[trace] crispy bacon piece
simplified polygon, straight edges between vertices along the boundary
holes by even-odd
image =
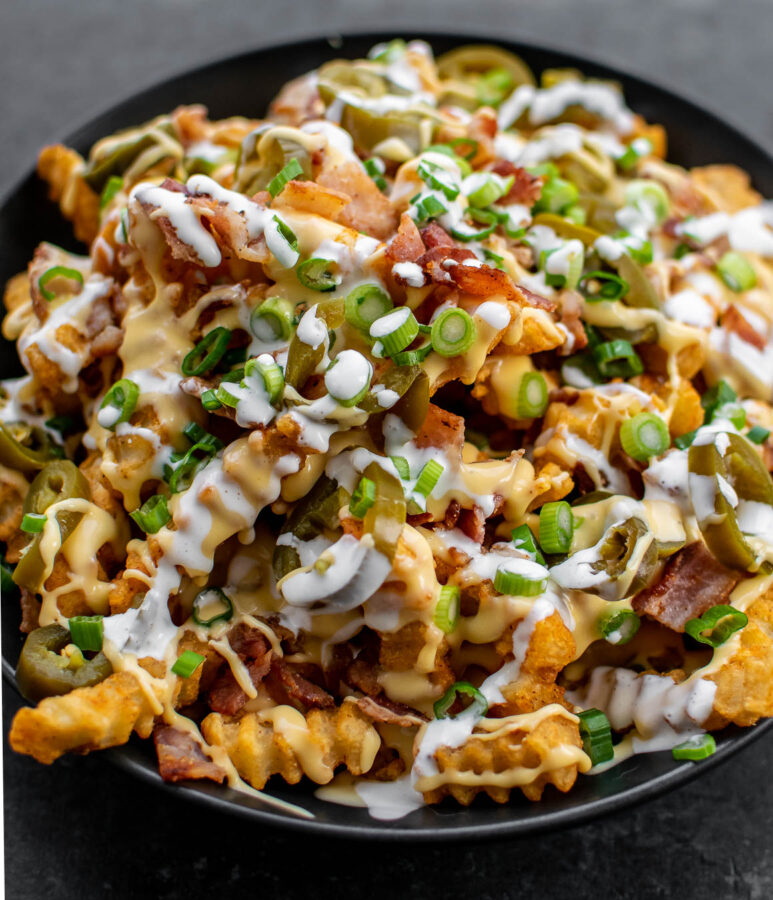
[[[640,614],[646,614],[674,631],[683,632],[685,623],[690,619],[699,617],[711,607],[723,603],[740,579],[739,575],[724,567],[708,550],[702,542],[695,542],[682,549],[668,560],[663,576],[659,582],[637,594],[632,601],[633,609]]]
[[[560,294],[561,310],[561,317],[560,321],[574,339],[573,343],[569,341],[562,348],[567,354],[576,352],[587,346],[588,341],[581,317],[583,306],[582,297],[576,291],[565,290]]]
[[[405,705],[391,700],[382,694],[376,698],[369,696],[358,698],[356,702],[359,708],[370,718],[375,721],[389,724],[393,724],[403,727],[409,727],[423,724],[428,719],[423,714]]]
[[[438,245],[426,251],[416,262],[433,281],[439,284],[455,285],[455,281],[450,270],[457,268],[457,264],[468,259],[475,259],[474,254],[469,249],[443,245]]]
[[[228,634],[228,641],[233,649],[245,664],[252,683],[257,687],[269,673],[272,662],[272,653],[269,643],[261,631],[241,622]],[[217,677],[208,694],[208,701],[212,710],[227,715],[235,715],[249,699],[236,680],[230,667],[226,665]]]
[[[157,724],[152,731],[158,759],[159,771],[163,779],[168,782],[207,778],[219,783],[225,781],[226,773],[222,768],[207,757],[198,741],[190,734],[165,724]]]
[[[464,418],[449,412],[430,402],[427,415],[421,428],[414,439],[416,447],[420,448],[431,447],[437,447],[448,451],[450,456],[451,451],[460,457],[464,443]]]
[[[382,689],[377,677],[377,669],[374,663],[360,656],[349,665],[344,676],[344,681],[349,685],[360,690],[365,694],[371,696],[377,696],[381,693]]]
[[[404,212],[401,217],[397,233],[386,247],[385,255],[391,263],[404,262],[414,262],[424,253],[425,247],[421,234],[408,212]]]
[[[754,346],[760,351],[764,350],[765,344],[765,338],[755,330],[739,309],[735,306],[731,304],[724,313],[721,319],[721,326],[727,330],[736,334],[744,341]]]
[[[420,230],[420,235],[425,247],[430,250],[436,247],[453,247],[457,245],[449,234],[437,222],[431,222]]]
[[[462,509],[459,515],[457,526],[467,537],[479,544],[483,542],[485,535],[485,527],[486,519],[481,508],[476,505],[471,509]]]
[[[34,593],[27,589],[22,587],[20,590],[20,604],[22,612],[22,618],[19,629],[22,633],[28,634],[39,627],[39,617],[41,605],[37,599]]]
[[[539,200],[544,179],[540,176],[535,176],[529,173],[526,169],[516,166],[511,162],[506,160],[497,160],[492,167],[492,171],[501,176],[506,178],[512,175],[514,179],[509,192],[502,198],[498,202],[504,205],[515,204],[520,204],[531,207]]]
[[[330,708],[335,706],[335,700],[326,690],[310,681],[302,675],[292,669],[290,665],[281,659],[276,658],[271,661],[271,671],[268,681],[269,689],[277,702],[296,701],[294,705],[301,705],[306,708]]]

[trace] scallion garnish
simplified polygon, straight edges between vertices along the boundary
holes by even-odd
[[[189,678],[204,661],[205,657],[191,650],[185,650],[177,659],[172,667],[171,671],[175,674],[183,678]]]
[[[271,221],[264,231],[264,235],[267,247],[281,265],[289,269],[297,263],[299,254],[297,237],[289,225],[281,219],[278,215],[274,215]]]
[[[270,403],[276,405],[282,398],[284,394],[285,382],[283,370],[269,354],[263,354],[259,357],[247,360],[244,370],[244,379],[248,378],[254,374],[260,375]]]
[[[512,571],[507,568],[507,563],[499,566],[496,571],[493,583],[495,591],[504,595],[530,597],[539,595],[543,592],[547,583],[547,577],[533,578],[518,572]]]
[[[148,499],[140,508],[130,513],[131,517],[142,530],[149,534],[155,534],[172,518],[167,506],[167,498],[161,494],[156,494]]]
[[[459,178],[441,166],[427,159],[422,157],[419,162],[417,169],[418,176],[431,188],[441,191],[448,200],[454,200],[458,195],[460,191]]]
[[[526,552],[535,561],[544,566],[545,561],[533,533],[527,524],[523,524],[512,530],[511,537],[515,548]]]
[[[460,681],[451,686],[445,694],[435,703],[433,708],[436,720],[449,717],[448,712],[455,702],[458,695],[463,695],[471,698],[472,702],[464,712],[479,718],[484,717],[488,709],[488,702],[480,691],[467,681]]]
[[[350,512],[356,517],[362,519],[370,508],[374,504],[376,495],[376,489],[375,482],[368,478],[363,476],[360,479],[351,497],[349,507]]]
[[[631,610],[618,610],[602,615],[599,621],[599,631],[608,643],[616,645],[622,645],[628,643],[638,631],[641,623],[639,616]]]
[[[45,421],[45,427],[59,432],[61,435],[65,435],[73,431],[75,426],[75,422],[72,417],[65,415],[58,415],[50,418]]]
[[[580,734],[583,742],[583,749],[594,765],[611,760],[614,756],[614,749],[612,741],[610,724],[606,715],[600,710],[593,708],[578,713]]]
[[[747,432],[746,437],[755,444],[762,444],[766,442],[770,436],[771,431],[759,425],[755,425]]]
[[[744,292],[755,286],[757,280],[754,269],[743,255],[735,251],[727,251],[716,264],[717,270],[725,283],[730,289],[736,292]]]
[[[296,158],[292,158],[268,184],[267,188],[272,197],[276,197],[284,188],[288,182],[295,179],[304,174],[303,168]]]
[[[187,376],[199,376],[207,373],[216,367],[225,353],[232,334],[230,329],[221,326],[213,329],[187,354],[182,363],[181,369],[183,374]]]
[[[101,193],[99,207],[101,211],[105,209],[116,195],[123,188],[123,178],[112,174],[108,179]]]
[[[436,460],[433,459],[424,464],[414,487],[415,492],[425,497],[429,496],[442,475],[444,470],[444,466]]]
[[[207,431],[195,422],[191,421],[183,427],[183,434],[190,440],[192,444],[198,444],[211,447],[213,452],[217,452],[225,446],[221,440]]]
[[[697,435],[697,429],[688,432],[675,438],[674,443],[675,447],[681,450],[685,450],[691,446]]]
[[[567,553],[571,545],[574,529],[574,517],[570,505],[565,501],[555,501],[544,504],[540,510],[539,521],[539,541],[544,553]]]
[[[60,265],[50,268],[43,273],[38,280],[38,286],[45,300],[50,301],[55,299],[56,293],[47,289],[46,285],[56,278],[60,278],[72,280],[78,282],[81,286],[85,283],[82,273],[76,269]]]
[[[442,311],[432,322],[431,335],[432,348],[441,356],[449,358],[463,354],[473,345],[477,335],[477,328],[471,316],[464,310],[457,308],[453,308]]]
[[[91,651],[96,652],[101,651],[103,643],[103,618],[100,614],[95,616],[78,616],[68,619],[68,625],[72,642],[83,652]]]
[[[23,515],[20,527],[21,531],[31,534],[41,533],[44,529],[47,518],[45,514],[28,512]]]
[[[436,197],[432,194],[428,194],[416,202],[415,207],[415,219],[420,224],[428,220],[442,215],[448,211],[447,207]]]
[[[118,424],[129,420],[136,408],[140,392],[138,386],[133,380],[123,378],[113,384],[103,399],[98,416],[98,421],[101,426],[113,432]]]
[[[542,190],[539,198],[533,209],[535,213],[544,212],[559,214],[569,207],[577,203],[579,196],[579,191],[573,183],[559,176],[555,176],[548,179],[542,186]]]
[[[624,197],[626,205],[635,207],[640,210],[649,209],[655,217],[656,224],[662,224],[668,216],[670,205],[669,197],[664,188],[654,180],[638,179],[630,182],[626,185]]]
[[[201,402],[204,409],[208,411],[213,411],[222,407],[222,403],[217,398],[216,390],[208,389],[201,394]]]
[[[717,408],[725,405],[737,401],[737,395],[734,389],[723,379],[716,384],[705,391],[701,398],[701,404],[705,412],[707,420],[711,421]]]
[[[292,332],[293,309],[289,302],[281,297],[268,297],[263,303],[252,310],[250,317],[250,328],[255,337],[264,343],[271,343],[288,339]]]
[[[617,274],[600,271],[591,271],[582,276],[580,281],[586,301],[593,302],[618,300],[627,294],[629,287],[628,283]]]
[[[376,320],[381,318],[393,309],[392,299],[376,284],[365,284],[353,289],[347,296],[345,300],[345,317],[347,322],[359,330],[368,333],[371,326]]]
[[[363,161],[363,167],[379,189],[383,192],[387,186],[386,180],[383,176],[385,171],[385,164],[379,157],[372,157]]]
[[[602,343],[592,349],[592,353],[600,374],[604,377],[609,378],[619,377],[628,378],[642,373],[644,369],[641,359],[627,340],[619,339]]]
[[[692,737],[672,749],[672,755],[675,760],[699,761],[713,755],[716,751],[716,742],[714,738],[711,734],[701,734]]]
[[[449,634],[455,630],[460,618],[460,588],[456,585],[445,584],[441,587],[433,618],[436,626],[445,633]]]
[[[233,615],[233,604],[229,597],[219,587],[210,587],[204,589],[197,594],[193,601],[192,616],[195,623],[205,627],[210,627],[217,622],[230,620]]]
[[[518,386],[516,403],[517,417],[521,419],[539,418],[544,415],[548,405],[548,391],[547,384],[543,375],[537,372],[527,372],[521,378]]]
[[[655,456],[661,455],[668,448],[670,441],[668,429],[663,419],[653,413],[642,412],[624,421],[620,428],[620,440],[623,450],[634,459],[641,461],[645,461]]]
[[[407,307],[399,307],[376,319],[370,326],[369,331],[370,337],[376,341],[373,352],[378,356],[391,356],[403,350],[414,341],[419,332],[419,326],[411,310]]]
[[[697,641],[715,648],[721,646],[734,633],[745,627],[748,623],[748,616],[743,612],[727,604],[720,604],[710,608],[701,617],[688,620],[685,624],[685,632]]]
[[[299,281],[306,288],[320,292],[327,292],[335,290],[338,281],[332,269],[334,262],[328,259],[315,257],[302,262],[296,269],[296,274]]]
[[[391,456],[390,458],[401,479],[406,480],[410,479],[410,467],[406,458],[399,456]]]

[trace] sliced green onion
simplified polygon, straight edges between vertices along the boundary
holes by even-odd
[[[394,354],[391,358],[397,366],[403,366],[420,365],[432,351],[433,348],[431,342],[427,342],[424,346]]]
[[[239,402],[239,398],[229,392],[225,385],[228,382],[223,382],[218,387],[216,393],[216,397],[220,404],[231,408],[236,408]]]
[[[746,411],[738,402],[720,405],[714,409],[711,416],[711,421],[718,419],[725,419],[729,421],[739,430],[745,427],[746,423]]]
[[[527,372],[522,376],[518,388],[516,406],[518,419],[538,418],[544,415],[548,405],[548,391],[547,384],[543,375],[537,372]]]
[[[471,316],[464,310],[457,308],[451,308],[444,311],[433,320],[431,331],[431,340],[433,349],[440,355],[447,358],[461,355],[471,347],[477,337],[477,328]]]
[[[674,441],[674,445],[679,449],[684,450],[690,447],[694,441],[697,435],[697,429],[693,430],[675,438]]]
[[[450,634],[455,630],[460,618],[460,586],[446,584],[441,587],[439,597],[434,613],[434,622],[437,627],[446,634]]]
[[[406,307],[399,307],[377,319],[370,325],[369,334],[380,346],[374,346],[374,354],[384,356],[390,356],[403,350],[415,339],[419,332],[418,322],[410,309]]]
[[[638,179],[628,183],[625,188],[625,204],[642,210],[644,206],[654,213],[657,224],[662,224],[668,216],[670,205],[670,200],[664,188],[658,183],[652,180]]]
[[[534,213],[546,212],[559,214],[567,208],[577,203],[579,196],[579,191],[573,183],[560,177],[552,177],[543,184],[540,197],[534,207]]]
[[[564,383],[579,389],[585,389],[602,382],[601,375],[591,352],[583,352],[569,357],[561,364],[561,376]]]
[[[183,426],[183,434],[194,444],[199,444],[205,446],[210,446],[215,453],[223,448],[224,444],[220,439],[208,432],[196,423],[192,421]]]
[[[52,430],[58,431],[61,435],[65,435],[73,431],[76,422],[70,416],[62,415],[60,416],[54,416],[46,420],[44,424],[48,428]]]
[[[391,298],[376,284],[363,284],[352,290],[345,299],[345,317],[347,322],[359,330],[367,333],[374,322],[384,316],[394,308]]]
[[[604,300],[617,300],[627,294],[629,287],[628,283],[617,274],[600,271],[591,271],[582,276],[580,283],[584,288],[584,296],[588,302],[598,302]]]
[[[377,157],[373,157],[363,161],[363,166],[365,170],[375,183],[378,188],[383,192],[387,186],[386,180],[383,176],[385,169],[384,161]]]
[[[303,168],[296,158],[292,158],[268,184],[267,188],[272,197],[276,197],[283,189],[288,182],[304,174]]]
[[[609,378],[619,377],[626,378],[640,374],[645,370],[642,361],[629,342],[621,339],[602,343],[593,348],[592,353],[600,374],[604,377]]]
[[[723,379],[706,391],[705,391],[701,398],[701,404],[709,421],[718,407],[735,402],[738,398],[734,389]]]
[[[496,268],[504,271],[504,257],[486,248],[483,248],[483,252],[485,260]]]
[[[373,371],[373,367],[369,360],[356,350],[346,349],[337,355],[329,365],[324,376],[325,386],[330,396],[340,405],[347,408],[356,406],[365,396],[370,386]]]
[[[585,225],[587,221],[587,212],[582,206],[574,205],[566,209],[562,214],[564,218],[577,225]]]
[[[140,392],[137,384],[129,379],[119,379],[109,390],[103,399],[98,416],[98,423],[108,430],[114,431],[118,424],[129,420],[136,408]]]
[[[466,210],[466,214],[476,222],[482,223],[482,227],[477,228],[464,222],[459,222],[450,228],[450,232],[453,237],[463,242],[479,241],[493,233],[500,221],[499,215],[492,210],[481,209],[470,207]]]
[[[439,480],[444,470],[444,466],[434,459],[428,461],[422,468],[414,488],[415,492],[425,497],[429,496]]]
[[[196,443],[178,459],[173,460],[175,465],[165,466],[164,474],[171,491],[175,493],[185,490],[190,486],[197,473],[207,465],[216,452],[211,445],[204,443]]]
[[[155,534],[172,518],[167,506],[167,498],[160,493],[151,497],[138,509],[130,513],[131,517],[142,530],[149,534]]]
[[[717,270],[725,283],[730,289],[736,292],[746,291],[755,286],[757,279],[753,267],[743,255],[734,251],[727,251],[716,264]]]
[[[512,530],[511,536],[515,548],[526,552],[535,561],[542,565],[545,565],[545,560],[537,543],[533,533],[527,524],[523,524]]]
[[[101,651],[103,644],[103,616],[97,615],[95,616],[76,616],[69,619],[68,624],[72,642],[83,652],[89,651],[96,652]]]
[[[287,268],[294,266],[298,259],[298,241],[297,237],[289,225],[281,219],[278,215],[274,215],[271,222],[264,232],[267,247],[281,265]]]
[[[623,243],[632,259],[641,265],[647,265],[653,261],[653,247],[651,241],[645,240],[629,234],[616,235]]]
[[[581,242],[577,241],[577,250],[564,252],[564,248],[554,248],[540,251],[539,267],[544,270],[546,283],[552,287],[561,288],[565,286],[572,289],[576,287],[581,277],[584,263],[584,251]],[[560,260],[559,269],[564,269],[564,259],[568,263],[565,267],[566,271],[553,271],[552,267],[556,259]]]
[[[0,595],[8,596],[14,593],[18,589],[13,579],[13,568],[7,564],[4,557],[0,553]]]
[[[517,572],[510,571],[506,568],[507,564],[503,564],[496,571],[493,584],[496,591],[504,595],[530,597],[539,595],[543,592],[547,583],[547,577],[539,578],[532,578]]]
[[[672,750],[672,755],[675,760],[680,760],[699,761],[713,755],[716,751],[716,742],[714,738],[711,734],[694,735],[686,741],[676,746]]]
[[[685,632],[697,641],[715,648],[721,646],[732,634],[746,626],[748,622],[747,614],[729,605],[721,604],[710,608],[701,617],[688,620],[685,624]]]
[[[247,346],[231,348],[225,352],[218,365],[219,370],[229,370],[245,362],[247,358],[248,350]]]
[[[472,160],[477,154],[479,149],[479,145],[478,141],[465,137],[458,137],[447,142],[448,147],[451,149],[455,156],[460,157],[468,161]],[[467,152],[460,152],[460,148],[467,148]]]
[[[448,712],[460,694],[470,697],[472,701],[471,705],[464,711],[479,718],[484,717],[488,709],[488,703],[483,694],[469,682],[461,681],[451,686],[445,694],[435,703],[433,708],[436,720],[448,717]]]
[[[349,509],[352,514],[358,518],[362,519],[375,502],[376,494],[376,488],[375,483],[370,479],[363,476],[360,479],[350,499]]]
[[[670,442],[668,428],[662,419],[654,413],[642,412],[624,421],[620,428],[620,439],[623,450],[634,459],[641,461],[646,461],[652,457],[661,455],[668,447]]]
[[[415,205],[415,219],[420,224],[430,219],[438,217],[449,211],[447,208],[436,196],[429,194],[418,200]]]
[[[209,332],[184,358],[181,368],[184,375],[189,376],[199,376],[205,374],[215,368],[225,353],[232,334],[231,330],[224,327],[216,327]]]
[[[626,171],[632,168],[642,158],[652,153],[653,147],[652,143],[646,138],[638,138],[627,146],[624,152],[618,157],[616,161],[618,165],[622,170]]]
[[[84,282],[82,273],[76,269],[63,266],[54,266],[43,273],[38,280],[38,285],[44,300],[51,301],[56,298],[56,293],[47,289],[46,285],[53,280],[60,277],[76,281],[82,286]]]
[[[487,207],[506,195],[512,186],[514,176],[503,177],[492,172],[476,172],[466,177],[461,187],[467,197],[469,205],[480,209]]]
[[[106,208],[115,196],[123,187],[123,178],[112,174],[108,179],[101,193],[99,207],[101,211]]]
[[[329,259],[315,257],[307,260],[300,264],[296,270],[296,274],[299,281],[304,287],[321,292],[328,292],[336,289],[338,281],[332,269],[334,262]]]
[[[625,645],[633,638],[640,628],[641,621],[638,615],[630,610],[622,610],[604,614],[599,621],[599,628],[600,632],[607,642],[616,645]]]
[[[23,532],[31,534],[36,534],[43,531],[47,518],[45,514],[33,513],[28,512],[24,514],[20,527]]]
[[[691,248],[688,244],[680,243],[675,248],[673,254],[674,259],[679,260],[692,252]]]
[[[185,650],[178,658],[172,667],[171,671],[175,674],[183,678],[189,678],[204,661],[206,657],[191,650]]]
[[[513,87],[513,74],[504,67],[495,67],[482,74],[476,82],[476,91],[478,99],[480,105],[487,105],[496,107],[502,102]]]
[[[193,601],[192,616],[195,623],[208,628],[220,621],[227,621],[231,619],[234,611],[232,600],[218,587],[209,587],[199,592]]]
[[[399,456],[391,456],[390,458],[401,479],[406,480],[410,479],[410,467],[406,458]]]
[[[771,431],[761,426],[755,425],[747,432],[746,437],[755,444],[762,444],[766,442],[770,436]]]
[[[440,190],[448,200],[453,200],[458,196],[460,189],[458,178],[441,166],[425,158],[421,158],[418,165],[417,170],[418,175],[427,185],[436,190]]]
[[[222,407],[223,404],[219,401],[215,390],[211,389],[206,389],[201,396],[201,402],[204,409],[208,411],[213,411]]]
[[[539,521],[539,541],[544,553],[568,553],[571,544],[574,528],[574,517],[570,505],[565,501],[555,501],[544,504],[540,510]]]
[[[281,368],[269,354],[263,354],[259,357],[247,360],[244,371],[245,378],[257,373],[262,379],[270,403],[274,405],[283,398],[285,385],[284,374]]]
[[[578,713],[580,734],[583,742],[583,749],[591,760],[592,766],[613,759],[614,751],[609,720],[602,711],[592,708]]]
[[[290,303],[282,297],[270,297],[252,310],[250,318],[250,328],[254,336],[264,343],[270,343],[287,340],[292,332],[293,311]]]

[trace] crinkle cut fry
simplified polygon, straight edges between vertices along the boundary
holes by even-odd
[[[346,701],[336,709],[313,709],[305,716],[289,707],[276,707],[281,712],[289,711],[290,720],[299,727],[286,729],[273,724],[264,714],[251,712],[236,720],[214,713],[208,715],[201,724],[202,733],[209,744],[223,746],[241,776],[255,788],[262,789],[272,775],[280,775],[287,783],[296,784],[304,774],[318,783],[327,783],[332,779],[335,769],[343,764],[352,775],[362,775],[372,766],[380,745],[380,737],[370,720],[353,701]]]
[[[11,747],[17,752],[33,756],[38,762],[50,764],[67,752],[87,753],[91,751],[121,745],[127,742],[134,729],[144,738],[151,733],[153,717],[139,681],[132,673],[124,671],[114,673],[100,683],[90,687],[78,688],[67,694],[43,699],[35,709],[26,707],[19,710],[14,718],[9,738]]]
[[[588,770],[581,749],[582,745],[578,725],[573,719],[557,713],[541,720],[532,731],[517,730],[507,731],[490,739],[485,735],[474,734],[459,748],[440,747],[434,755],[442,781],[440,785],[423,793],[425,802],[431,804],[438,803],[447,796],[451,796],[462,805],[469,806],[478,794],[485,793],[497,803],[508,803],[512,789],[518,786],[529,800],[540,801],[545,785],[552,784],[562,792],[570,791],[580,770]],[[567,763],[553,766],[550,756],[563,747],[573,748],[566,755]],[[512,773],[513,783],[508,786],[508,772]]]
[[[60,144],[44,147],[38,158],[38,175],[49,184],[49,197],[59,204],[63,216],[73,223],[75,238],[89,244],[97,234],[99,219],[99,197],[86,183],[80,175],[84,161],[77,152]]]

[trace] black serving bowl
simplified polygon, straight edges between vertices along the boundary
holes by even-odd
[[[373,820],[366,810],[325,803],[313,796],[314,785],[306,783],[293,787],[274,781],[269,786],[270,795],[305,807],[315,818],[302,819],[266,806],[260,800],[208,782],[167,786],[159,776],[151,743],[137,740],[105,753],[113,762],[142,779],[191,800],[271,826],[292,828],[320,835],[365,839],[419,841],[496,838],[555,829],[583,822],[675,788],[742,749],[773,726],[773,718],[749,729],[728,728],[719,734],[717,754],[700,763],[674,761],[668,752],[636,756],[599,776],[581,777],[570,793],[564,796],[549,787],[540,803],[530,803],[519,796],[503,807],[480,798],[468,809],[447,802],[437,807],[424,807],[393,823]],[[270,100],[286,81],[336,57],[362,58],[373,44],[393,36],[374,33],[311,40],[268,47],[194,69],[129,98],[76,130],[63,141],[84,153],[98,138],[188,103],[204,103],[214,119],[239,114],[254,117],[263,115]],[[523,57],[536,73],[550,67],[576,67],[591,76],[614,79],[622,84],[629,105],[648,120],[665,125],[669,137],[669,159],[686,166],[725,162],[737,164],[749,172],[758,191],[773,197],[773,160],[767,152],[713,114],[659,86],[574,55],[485,35],[412,34],[429,42],[437,54],[472,41],[493,41]],[[33,171],[7,196],[0,210],[0,284],[25,267],[39,241],[45,239],[75,250],[80,249]],[[4,676],[15,686],[13,672],[22,642],[17,605],[9,596],[3,603],[2,650]],[[3,341],[0,357],[0,378],[22,373],[13,345]]]

